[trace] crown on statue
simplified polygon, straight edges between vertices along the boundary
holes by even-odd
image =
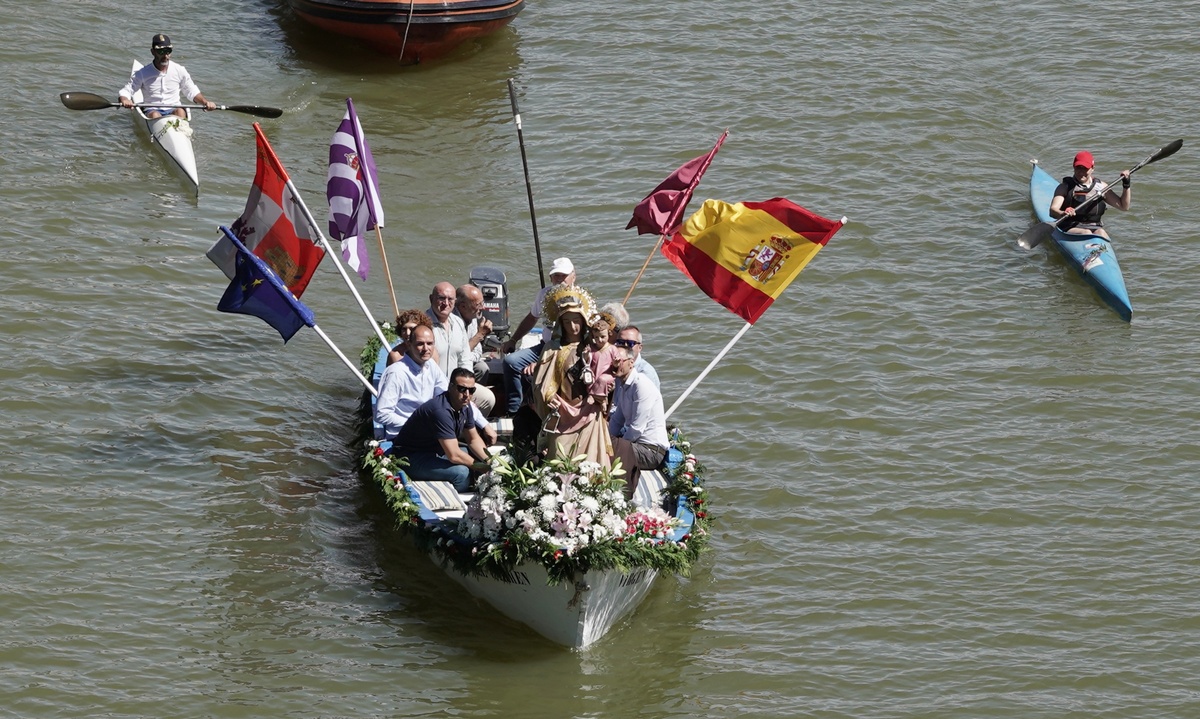
[[[590,322],[594,314],[595,302],[587,290],[576,285],[559,284],[552,287],[547,293],[543,307],[543,315],[550,324],[555,324],[563,314],[570,312],[579,312],[583,317],[585,322]]]

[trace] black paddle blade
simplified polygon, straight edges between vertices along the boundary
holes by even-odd
[[[60,94],[60,99],[64,105],[69,109],[76,110],[90,110],[101,109],[119,106],[119,103],[114,103],[99,95],[93,93],[83,92],[66,92]]]
[[[1176,153],[1182,146],[1183,142],[1182,138],[1177,140],[1165,146],[1152,155],[1152,156],[1139,165],[1139,167],[1152,163],[1170,156]]]
[[[259,106],[239,105],[223,106],[219,109],[249,114],[260,117],[267,118],[279,118],[283,113],[283,109]]]

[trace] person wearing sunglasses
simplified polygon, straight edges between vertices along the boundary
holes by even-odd
[[[143,108],[147,117],[155,118],[172,113],[182,118],[187,118],[185,109],[171,106],[179,105],[181,94],[191,102],[204,105],[207,111],[216,110],[216,104],[206,99],[184,66],[171,60],[173,46],[169,37],[164,34],[157,34],[152,39],[151,49],[154,61],[132,73],[128,82],[119,92],[119,103],[126,108],[134,107],[133,96],[138,90],[142,92],[143,104],[159,107]]]
[[[407,422],[417,408],[448,388],[448,379],[436,362],[434,331],[428,318],[420,310],[401,312],[398,319],[412,319],[412,328],[405,332],[403,328],[408,322],[400,322],[402,335],[406,339],[391,351],[404,350],[398,360],[387,364],[378,384],[378,396],[375,403],[374,420],[376,427],[376,439],[393,439]],[[494,444],[499,437],[477,406],[471,405],[473,423],[488,444]],[[415,316],[407,313],[416,312]]]
[[[635,358],[633,350],[627,347],[617,347],[619,361],[612,367],[617,380],[608,421],[614,452],[626,474],[625,498],[631,498],[637,486],[640,471],[658,468],[665,456],[669,446],[662,395],[646,376],[635,370]]]
[[[638,327],[634,325],[627,325],[618,332],[617,339],[613,340],[614,345],[632,350],[635,358],[635,367],[639,373],[649,378],[656,388],[660,389],[660,380],[655,369],[641,354],[643,339],[642,335]]]
[[[395,437],[391,454],[407,458],[408,464],[404,471],[413,481],[448,481],[460,492],[469,491],[471,474],[483,472],[489,468],[487,449],[472,420],[471,402],[476,390],[475,379],[471,370],[455,367],[450,376],[448,388],[417,408]]]

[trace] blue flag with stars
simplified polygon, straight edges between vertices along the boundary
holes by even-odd
[[[315,321],[313,313],[289,291],[280,278],[259,258],[250,252],[246,247],[228,228],[221,226],[221,230],[236,248],[236,273],[217,306],[219,311],[252,315],[261,318],[280,333],[285,343],[289,340],[304,326],[314,327]]]

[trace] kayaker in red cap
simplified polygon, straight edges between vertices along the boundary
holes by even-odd
[[[1073,162],[1073,175],[1064,178],[1056,189],[1049,208],[1050,216],[1057,219],[1066,216],[1072,217],[1060,226],[1069,233],[1099,235],[1109,240],[1101,219],[1106,207],[1110,205],[1123,211],[1131,207],[1131,191],[1130,170],[1121,172],[1122,191],[1119,195],[1108,185],[1094,175],[1094,159],[1091,153],[1085,150],[1077,153]],[[1103,192],[1103,199],[1084,206],[1087,201]]]

